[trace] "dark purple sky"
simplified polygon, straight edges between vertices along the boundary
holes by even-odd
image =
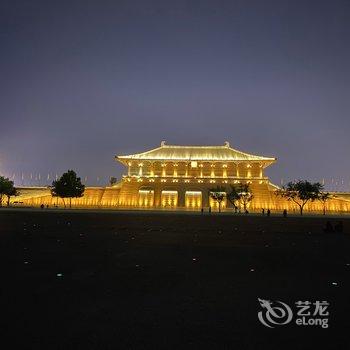
[[[158,146],[161,140],[174,144],[223,144],[226,139],[236,148],[248,152],[277,157],[279,161],[267,171],[274,182],[297,178],[316,180],[325,178],[330,187],[332,177],[339,188],[350,190],[350,1],[321,1],[248,0],[236,1],[96,1],[32,1],[0,0],[0,113],[1,123],[0,152],[0,172],[11,177],[15,172],[17,185],[21,183],[20,174],[24,172],[24,182],[28,184],[41,174],[41,182],[46,183],[47,174],[59,174],[72,167],[82,177],[88,176],[88,184],[105,184],[109,176],[120,176],[123,168],[113,161],[114,155],[138,152]]]

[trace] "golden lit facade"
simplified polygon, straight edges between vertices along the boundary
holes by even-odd
[[[277,159],[270,157],[266,157],[249,154],[231,148],[228,142],[220,146],[182,146],[168,145],[162,142],[160,147],[141,153],[123,156],[116,156],[116,160],[124,164],[127,170],[122,179],[118,202],[120,207],[171,208],[199,209],[211,207],[216,210],[218,204],[209,196],[210,190],[219,186],[229,192],[230,184],[248,183],[256,195],[257,200],[256,204],[260,207],[262,203],[268,204],[271,200],[271,191],[269,191],[269,180],[264,173],[265,168],[274,163]],[[225,198],[221,208],[230,207]]]

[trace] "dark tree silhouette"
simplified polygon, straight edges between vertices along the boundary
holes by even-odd
[[[331,193],[325,192],[320,192],[319,197],[318,195],[318,200],[322,203],[323,209],[323,215],[326,215],[326,208],[327,202],[333,197],[329,194]]]
[[[8,197],[7,198],[7,203],[8,207],[10,203],[10,198],[13,196],[19,195],[19,193],[15,187],[14,186],[14,182],[2,176],[0,176],[0,208],[2,205],[4,196]]]
[[[11,197],[20,195],[20,192],[13,186],[6,192],[7,200],[7,206],[10,206],[10,201]]]
[[[318,200],[324,185],[317,182],[316,183],[312,183],[308,181],[304,180],[300,180],[295,182],[289,182],[286,186],[281,189],[276,191],[276,195],[287,199],[288,201],[292,201],[299,206],[300,211],[300,215],[303,215],[303,210],[307,202],[312,201]]]
[[[235,210],[237,210],[239,206],[240,197],[239,193],[238,186],[234,185],[230,185],[230,190],[228,191],[227,198],[229,201],[233,206]]]
[[[218,187],[209,190],[209,196],[218,203],[219,207],[219,212],[221,212],[221,205],[226,196],[225,188],[221,186],[216,186]]]
[[[81,179],[76,174],[73,170],[69,170],[61,176],[57,181],[53,181],[51,191],[52,195],[58,197],[62,198],[65,208],[66,206],[64,199],[69,197],[70,209],[71,207],[71,199],[81,197],[83,196],[85,190],[85,186],[81,183]]]
[[[250,189],[249,184],[240,184],[238,187],[237,192],[238,190],[239,199],[243,207],[244,212],[246,212],[248,204],[252,201],[254,197],[251,190]]]
[[[115,177],[110,177],[109,183],[111,187],[112,186],[115,185],[117,182],[117,178]]]

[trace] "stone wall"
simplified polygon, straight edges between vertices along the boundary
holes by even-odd
[[[210,189],[222,184],[206,182],[186,182],[181,183],[177,182],[162,182],[159,179],[154,182],[142,182],[135,178],[130,180],[126,179],[121,183],[113,187],[87,187],[82,198],[72,198],[72,207],[82,208],[95,207],[115,208],[118,207],[122,208],[173,209],[179,208],[198,211],[203,207],[207,209],[210,205],[214,211],[218,209],[217,203],[210,199],[208,194]],[[253,181],[250,185],[254,198],[249,207],[250,211],[260,212],[264,208],[265,210],[280,211],[286,209],[290,212],[299,213],[299,207],[291,201],[276,196],[274,191],[278,188],[267,180],[265,181]],[[42,204],[52,207],[64,207],[64,203],[69,206],[69,199],[63,200],[59,198],[51,196],[50,188],[44,187],[23,187],[18,189],[21,195],[11,198],[11,204],[17,206],[31,206],[38,207]],[[327,202],[326,209],[331,212],[350,212],[350,194],[346,193],[334,193],[335,198]],[[322,212],[324,206],[318,201],[310,202],[305,206],[305,211],[314,212]],[[229,210],[233,209],[232,205],[229,201],[224,200],[222,208]],[[224,185],[229,191],[229,184]]]

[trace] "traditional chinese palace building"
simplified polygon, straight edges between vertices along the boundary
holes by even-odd
[[[259,194],[259,202],[267,205],[271,199],[271,192],[268,188],[269,180],[264,174],[265,168],[274,163],[277,159],[270,157],[266,157],[249,154],[231,148],[228,142],[220,146],[182,146],[168,145],[162,142],[160,147],[142,153],[116,157],[116,159],[126,166],[127,174],[123,177],[118,202],[122,206],[133,206],[167,208],[195,208],[210,207],[214,208],[218,205],[209,195],[210,190],[219,186],[230,190],[229,184],[248,183],[252,191]],[[228,206],[226,198],[221,207]]]
[[[274,210],[297,210],[296,205],[276,196],[275,192],[278,187],[272,184],[265,174],[265,169],[276,162],[276,158],[250,154],[231,148],[228,142],[218,146],[189,146],[169,145],[162,141],[160,146],[154,149],[140,153],[128,155],[120,155],[115,157],[116,161],[121,162],[125,167],[125,172],[120,182],[113,186],[105,187],[87,187],[83,198],[77,198],[72,201],[73,206],[84,207],[90,206],[101,207],[198,210],[205,208],[217,209],[218,205],[210,196],[210,191],[220,186],[222,192],[229,193],[230,185],[243,184],[248,184],[254,197],[250,205],[250,210],[260,211],[262,208]],[[21,195],[11,200],[24,205],[62,205],[58,199],[52,197],[48,188],[19,188]],[[345,195],[340,194],[330,201],[327,209],[335,211],[350,211],[350,198]],[[308,203],[305,209],[317,211],[321,210],[321,202]],[[233,206],[225,198],[221,206],[228,209]]]

